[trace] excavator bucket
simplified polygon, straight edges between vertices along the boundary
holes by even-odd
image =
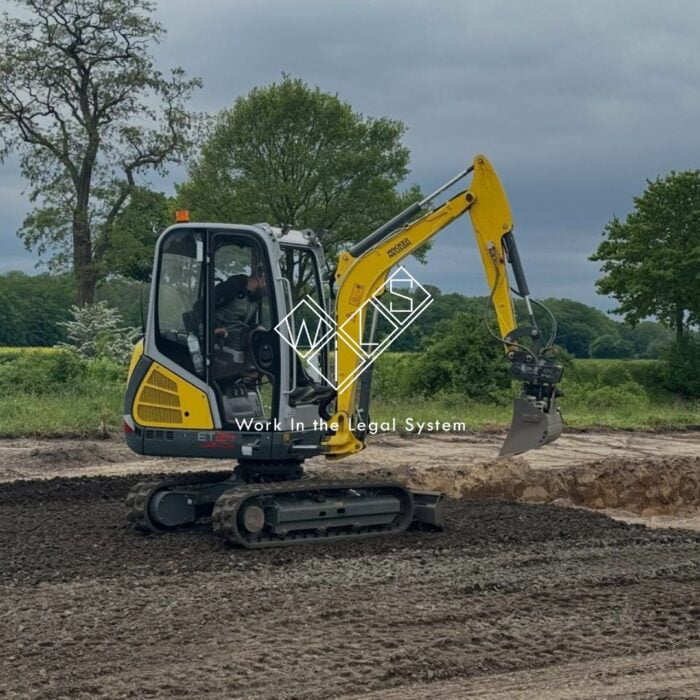
[[[522,397],[514,398],[513,411],[513,416],[509,432],[499,454],[499,457],[507,457],[523,453],[550,443],[557,439],[562,434],[562,419],[559,409],[552,405],[549,412],[545,411],[541,402],[535,402]]]

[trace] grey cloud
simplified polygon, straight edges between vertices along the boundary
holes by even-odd
[[[283,70],[341,96],[367,115],[400,118],[408,127],[406,141],[412,152],[411,182],[418,182],[427,192],[458,171],[475,152],[487,153],[497,167],[511,199],[522,253],[535,291],[541,296],[568,296],[609,309],[614,303],[595,294],[596,265],[586,259],[599,243],[601,230],[614,213],[624,216],[647,179],[669,171],[698,167],[697,126],[700,121],[700,45],[697,40],[700,3],[678,0],[658,4],[649,0],[566,2],[558,0],[522,2],[358,0],[343,2],[319,0],[199,0],[160,0],[158,14],[170,33],[156,51],[160,68],[181,65],[206,82],[192,107],[216,112],[253,87],[279,79]],[[417,268],[418,277],[448,290],[483,294],[482,279],[468,223],[457,223],[437,239],[426,266]],[[0,215],[3,246],[21,218],[21,212]],[[184,173],[181,169],[162,184],[166,190]],[[8,260],[2,258],[0,269],[8,269]],[[5,177],[18,179],[16,170]]]

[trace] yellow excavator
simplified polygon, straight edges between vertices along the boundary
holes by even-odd
[[[513,233],[513,221],[505,192],[493,167],[483,155],[476,155],[472,164],[422,201],[415,203],[329,263],[323,255],[323,232],[270,226],[190,222],[187,212],[177,212],[178,223],[165,230],[157,242],[145,336],[133,351],[125,399],[124,430],[127,444],[138,454],[237,460],[234,470],[136,484],[127,497],[130,523],[140,532],[159,533],[208,522],[216,536],[225,542],[250,549],[332,539],[362,538],[401,532],[411,527],[444,528],[442,493],[410,490],[399,482],[355,479],[324,481],[305,476],[303,464],[311,457],[343,458],[364,449],[368,428],[372,362],[430,303],[430,294],[398,265],[458,217],[469,212],[485,273],[506,359],[523,390],[514,400],[512,425],[500,455],[515,455],[551,442],[561,435],[562,421],[557,404],[562,368],[551,355],[553,333],[546,341],[536,323],[531,298]],[[448,189],[471,174],[469,186],[438,205],[434,202]],[[517,323],[512,294],[522,297],[527,320]],[[509,267],[516,285],[511,290]]]

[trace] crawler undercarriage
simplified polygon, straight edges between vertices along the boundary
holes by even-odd
[[[127,499],[130,521],[137,530],[153,533],[162,533],[209,522],[216,537],[226,543],[251,549],[313,541],[363,538],[404,532],[410,527],[441,530],[444,526],[443,497],[440,493],[411,491],[399,483],[367,480],[327,481],[305,477],[300,463],[273,465],[240,464],[233,473],[192,475],[155,482],[141,482],[134,486]]]

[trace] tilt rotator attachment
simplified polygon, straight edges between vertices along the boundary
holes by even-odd
[[[511,362],[511,377],[522,383],[521,395],[514,399],[511,425],[506,439],[498,456],[502,457],[516,455],[552,442],[561,435],[563,425],[560,411],[556,404],[556,399],[562,394],[556,385],[561,380],[563,368],[551,358],[538,354],[536,347],[539,336],[539,329],[534,328],[521,328],[506,337],[506,341],[515,341],[523,331],[535,341],[530,348],[519,347],[508,352],[508,357]]]
[[[562,393],[557,385],[562,379],[563,367],[545,353],[551,348],[556,332],[555,320],[552,316],[554,327],[549,341],[542,347],[542,334],[535,321],[528,286],[513,234],[509,232],[502,239],[505,256],[511,266],[516,282],[518,295],[525,301],[530,325],[520,327],[507,334],[503,340],[511,367],[510,372],[513,379],[522,383],[521,395],[514,399],[511,425],[506,439],[498,456],[504,457],[516,455],[552,442],[561,435],[563,424],[560,411],[555,402]]]

